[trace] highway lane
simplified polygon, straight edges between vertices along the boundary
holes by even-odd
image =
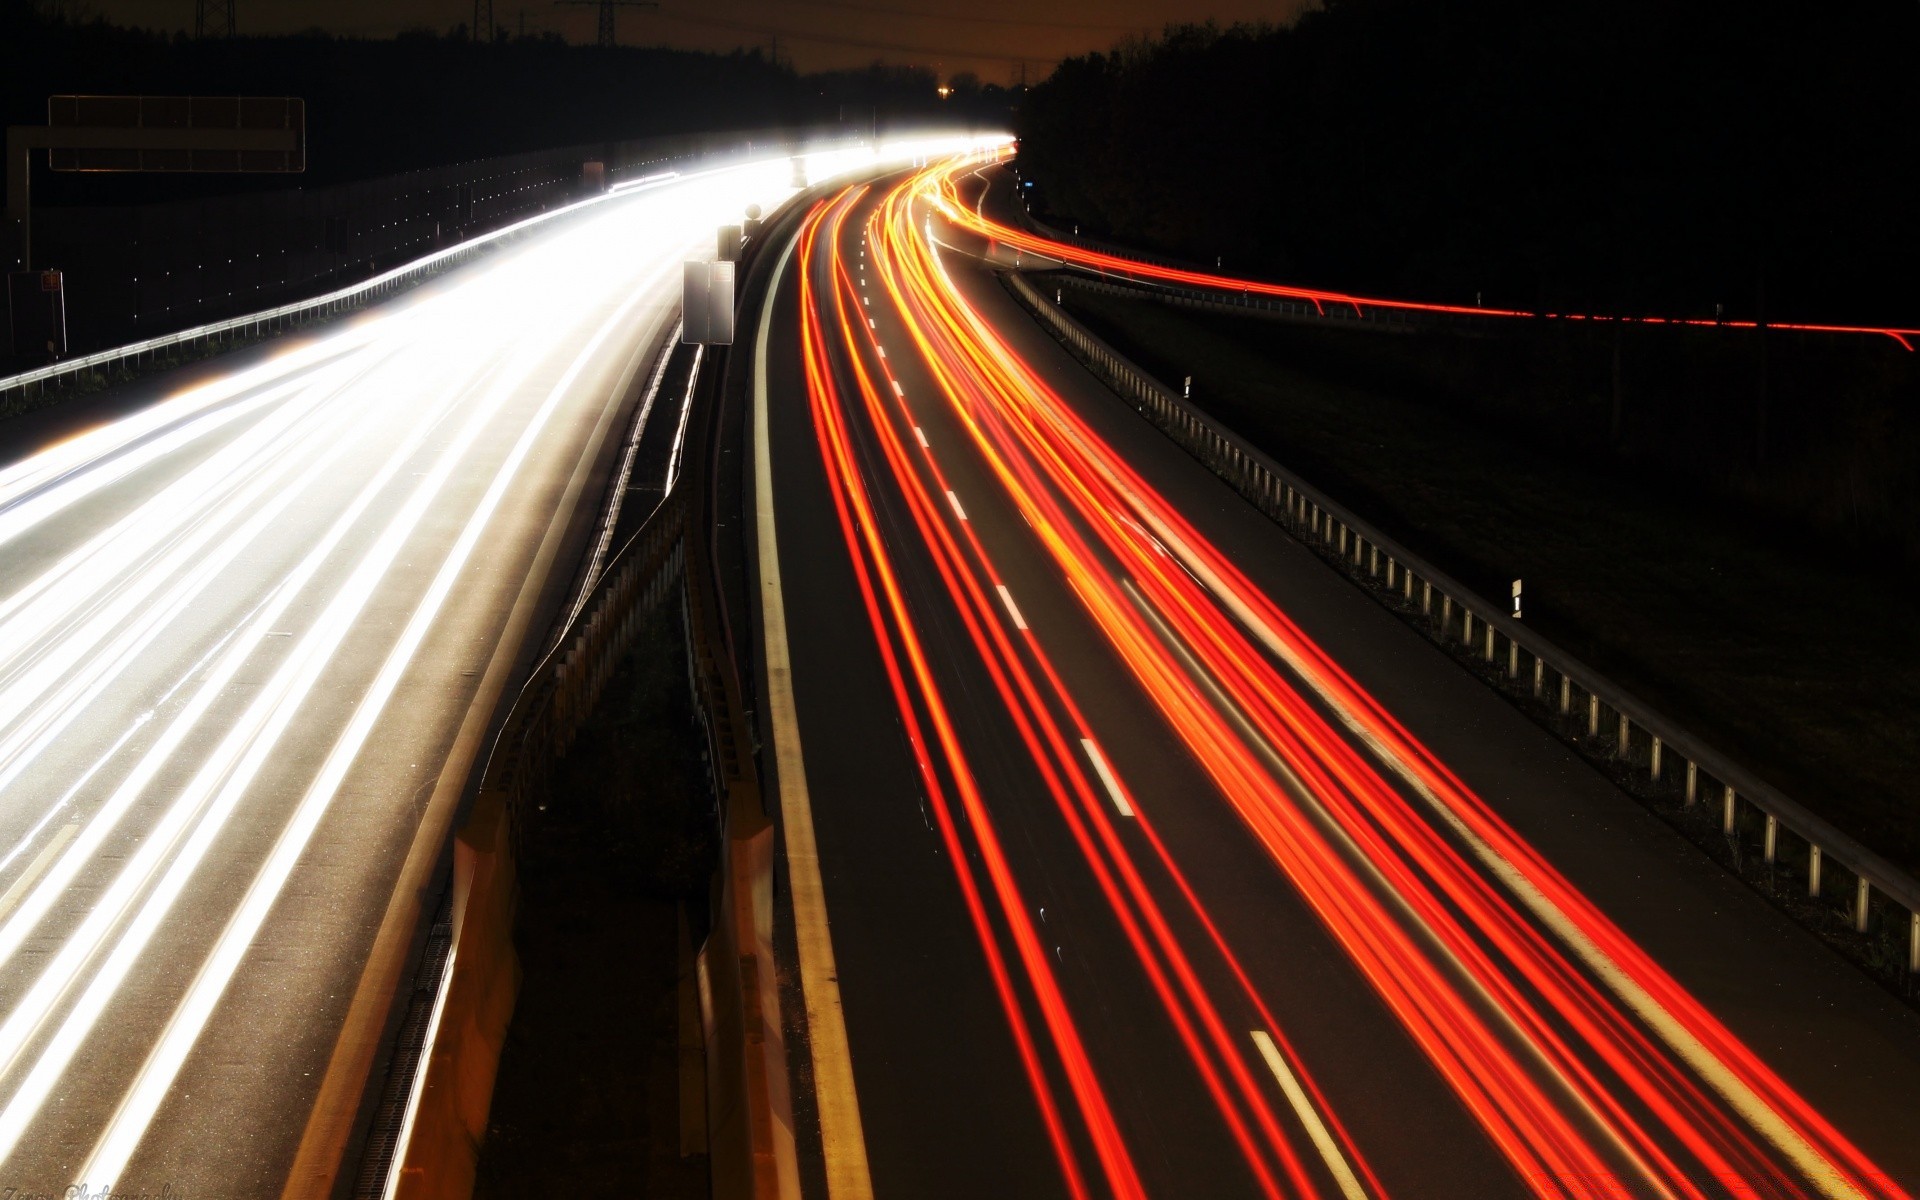
[[[962,252],[927,253],[926,236],[980,248],[902,197],[877,188],[824,213],[778,314],[770,429],[795,695],[852,1059],[877,1195],[1902,1195],[1920,1173],[1900,1115],[1915,1108],[1920,1027],[1894,1003],[1296,545],[1094,383]]]
[[[314,1191],[333,1178],[386,1010],[353,1004],[372,958],[407,948],[412,924],[390,919],[420,902],[495,702],[521,674],[571,572],[634,396],[678,310],[680,261],[711,254],[714,227],[788,194],[785,158],[669,181],[593,205],[429,286],[309,337],[287,339],[198,384],[0,469],[0,1187],[59,1195],[71,1183],[129,1193],[248,1197],[278,1194],[301,1153]]]

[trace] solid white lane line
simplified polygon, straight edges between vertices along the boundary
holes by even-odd
[[[1253,1030],[1251,1037],[1339,1187],[1346,1200],[1368,1200],[1367,1194],[1340,1149],[1284,1059],[1272,1038],[1265,1030]]]
[[[1028,628],[1008,588],[1002,584],[996,584],[996,589],[1016,628],[1023,631]]]
[[[1135,812],[1112,772],[1097,743],[1088,738],[1082,738],[1081,745],[1116,809],[1122,817],[1131,818],[1135,816]]]
[[[778,547],[769,425],[768,364],[774,301],[798,240],[790,242],[775,267],[762,309],[755,344],[753,418],[756,553],[758,562],[768,714],[775,761],[798,962],[809,1035],[807,1049],[811,1061],[828,1200],[872,1200],[873,1190],[853,1072],[797,718]]]
[[[901,385],[897,379],[890,380],[894,392],[897,397],[903,397],[904,393]]]
[[[929,443],[925,434],[922,428],[916,425],[914,428],[914,433],[919,444],[923,448],[929,448]]]
[[[78,832],[79,826],[77,822],[70,822],[60,827],[42,850],[28,865],[24,872],[0,897],[0,919],[10,912],[20,899],[46,869],[64,845]]]
[[[949,500],[951,505],[959,520],[963,521],[967,521],[967,516],[956,493],[951,490],[947,490],[946,495]]]

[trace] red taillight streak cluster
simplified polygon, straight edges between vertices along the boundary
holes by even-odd
[[[1752,320],[1602,315],[1497,309],[1371,297],[1228,276],[1149,263],[1031,234],[990,220],[967,206],[959,195],[958,177],[965,162],[928,177],[929,192],[938,198],[944,214],[957,225],[1006,246],[1121,277],[1191,286],[1203,289],[1306,301],[1323,314],[1328,304],[1362,313],[1368,309],[1493,318],[1538,318],[1638,325],[1754,330],[1761,324]],[[1766,328],[1800,332],[1886,336],[1912,352],[1911,337],[1920,336],[1920,329],[1810,323],[1768,322]]]
[[[1125,513],[1168,531],[1206,572],[1283,638],[1312,684],[1577,924],[1822,1156],[1834,1176],[1866,1195],[1898,1195],[1855,1150],[1536,855],[1121,460],[965,305],[912,228],[908,196],[941,178],[932,171],[889,194],[868,227],[876,272],[962,424],[1110,644],[1225,796],[1509,1160],[1540,1195],[1578,1195],[1620,1172],[1678,1196],[1701,1196],[1700,1179],[1746,1181],[1766,1195],[1805,1195],[1763,1145],[1426,821],[1280,674],[1202,584]],[[1043,779],[1247,1161],[1269,1195],[1277,1188],[1262,1146],[1297,1191],[1312,1192],[1304,1170],[1107,814],[1046,697],[1081,731],[1086,724],[1031,631],[1020,641],[1045,687],[1037,685],[988,598],[996,573],[967,523],[959,523],[964,554],[935,498],[946,484],[930,454],[919,457],[936,490],[928,492],[852,337],[867,324],[845,310],[854,285],[835,260],[848,198],[829,220],[834,319],[886,465]],[[926,708],[995,893],[1109,1187],[1127,1195],[1140,1183],[1025,909],[920,648],[859,478],[811,279],[802,279],[809,393],[838,512],[893,688],[1028,1072],[1072,1190],[1084,1195],[1085,1177],[960,841],[911,696]],[[1139,830],[1255,1010],[1278,1039],[1279,1026],[1139,805]],[[1255,732],[1252,746],[1191,676],[1116,581],[1127,576]],[[1382,1191],[1309,1073],[1296,1070],[1376,1194]],[[1292,803],[1255,747],[1264,742],[1304,789]],[[803,240],[804,262],[815,262],[820,214]],[[913,669],[913,694],[898,668],[897,637]],[[913,424],[904,399],[892,399],[902,421]]]

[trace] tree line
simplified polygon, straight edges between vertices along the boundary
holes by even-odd
[[[1018,117],[1023,175],[1036,181],[1034,206],[1100,235],[1238,271],[1351,291],[1557,311],[1617,311],[1790,320],[1920,323],[1920,223],[1912,219],[1920,184],[1920,7],[1890,0],[1811,5],[1780,0],[1329,0],[1291,25],[1185,25],[1066,62],[1029,94]]]
[[[938,96],[931,69],[874,64],[864,69],[805,74],[755,48],[719,54],[633,46],[573,46],[551,33],[475,42],[461,25],[443,33],[421,29],[383,40],[334,36],[319,30],[294,36],[197,39],[76,16],[52,0],[0,0],[0,116],[6,124],[44,124],[47,95],[68,93],[296,95],[306,99],[309,172],[297,182],[316,185],[532,150],[664,134],[843,123],[853,128],[955,114],[955,104]],[[178,176],[64,178],[41,174],[34,183],[38,202],[102,204],[287,186],[287,180],[232,176],[200,181]],[[1005,123],[1008,97],[998,89],[974,89],[952,99]]]

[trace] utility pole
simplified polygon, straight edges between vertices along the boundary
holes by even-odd
[[[578,6],[590,5],[598,8],[597,46],[612,47],[618,44],[615,23],[615,9],[620,8],[636,8],[659,9],[658,0],[554,0],[558,4]]]
[[[195,38],[218,37],[233,37],[236,33],[236,12],[237,0],[196,0],[195,17]]]
[[[473,22],[470,27],[472,40],[476,43],[487,44],[494,40],[494,29],[493,0],[474,0]]]

